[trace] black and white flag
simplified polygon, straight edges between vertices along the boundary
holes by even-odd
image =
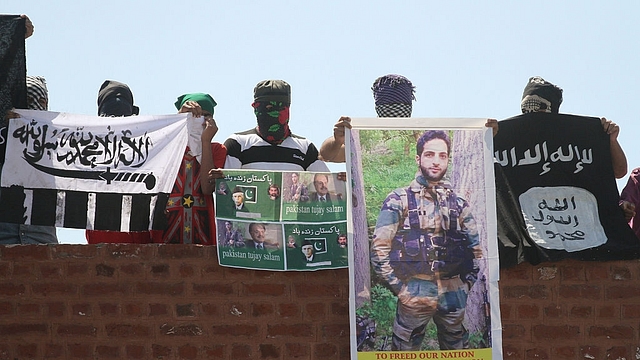
[[[640,257],[640,242],[627,224],[618,205],[619,196],[611,162],[610,143],[609,136],[603,131],[600,119],[566,114],[532,113],[521,115],[499,122],[499,132],[494,138],[494,145],[500,262],[502,267],[508,267],[525,260],[534,264],[544,261],[551,261],[569,258],[584,260],[620,260]]]
[[[202,127],[202,119],[195,119],[185,114],[113,118],[27,110],[17,110],[21,117],[10,121],[8,135],[6,161],[2,169],[0,203],[0,222],[8,222],[95,230],[138,231],[162,229],[165,221],[163,213],[189,138],[189,129]]]

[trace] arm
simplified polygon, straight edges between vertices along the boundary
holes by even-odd
[[[402,218],[403,210],[402,200],[395,191],[388,195],[383,204],[379,214],[371,243],[370,254],[371,263],[376,274],[380,276],[391,288],[397,296],[401,292],[403,285],[400,279],[395,273],[390,262],[390,256],[393,240],[396,235],[399,224]]]
[[[322,144],[320,150],[320,159],[329,162],[334,162],[338,163],[346,161],[344,141],[345,143],[345,128],[351,128],[350,119],[349,117],[341,117],[334,126],[333,131],[333,136],[326,139]]]
[[[615,123],[605,118],[601,118],[601,122],[603,129],[609,136],[610,140],[610,144],[611,158],[614,174],[617,179],[623,178],[627,172],[627,160],[624,152],[619,144],[617,139],[619,132],[619,126]]]
[[[23,14],[19,16],[25,19],[25,39],[29,38],[33,34],[34,30],[34,27],[32,22],[28,17],[28,16]]]
[[[214,164],[211,140],[217,132],[218,128],[213,118],[205,118],[206,125],[201,137],[202,147],[202,161],[200,169],[200,182],[203,194],[212,194],[215,189],[215,180],[214,175],[211,171],[217,168]]]
[[[485,127],[489,127],[492,128],[493,136],[495,136],[498,132],[499,128],[498,121],[495,119],[487,119],[487,122],[485,123]]]

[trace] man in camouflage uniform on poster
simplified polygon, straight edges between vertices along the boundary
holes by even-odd
[[[449,163],[450,143],[448,135],[443,131],[430,130],[425,132],[417,142],[416,162],[419,168],[415,178],[407,188],[398,188],[388,195],[383,204],[378,217],[371,246],[371,261],[377,275],[388,284],[398,298],[396,315],[393,327],[392,350],[419,350],[424,337],[427,324],[432,317],[437,327],[440,350],[464,349],[469,347],[468,332],[463,325],[468,292],[477,278],[478,270],[477,259],[482,256],[477,227],[467,202],[454,193],[450,184],[443,180]]]

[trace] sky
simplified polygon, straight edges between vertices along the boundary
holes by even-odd
[[[27,40],[27,74],[44,76],[48,82],[50,111],[96,115],[98,89],[106,78],[129,84],[141,114],[169,114],[177,111],[173,104],[178,96],[191,92],[209,92],[218,103],[214,116],[220,129],[214,140],[223,142],[229,134],[256,126],[251,105],[254,85],[264,79],[284,79],[292,87],[291,130],[312,140],[318,147],[332,132],[333,125],[340,116],[375,117],[371,86],[376,77],[392,73],[407,76],[416,87],[415,117],[472,117],[504,119],[518,114],[522,92],[530,76],[540,76],[565,89],[561,112],[610,118],[621,127],[619,140],[627,156],[630,170],[640,166],[640,146],[632,134],[640,134],[640,123],[632,105],[639,95],[640,29],[636,22],[640,7],[639,1],[436,1],[426,0],[404,1],[283,1],[204,1],[197,3],[160,0],[136,1],[4,0],[1,11],[6,14],[27,14],[35,25],[34,35]],[[60,242],[83,242],[82,231],[65,229],[58,233]],[[617,182],[620,189],[626,184],[627,177]]]

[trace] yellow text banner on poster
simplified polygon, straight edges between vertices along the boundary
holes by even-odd
[[[483,349],[458,350],[446,351],[411,351],[379,352],[359,352],[357,360],[398,360],[421,359],[449,359],[472,360],[492,360],[492,349],[488,348]]]

